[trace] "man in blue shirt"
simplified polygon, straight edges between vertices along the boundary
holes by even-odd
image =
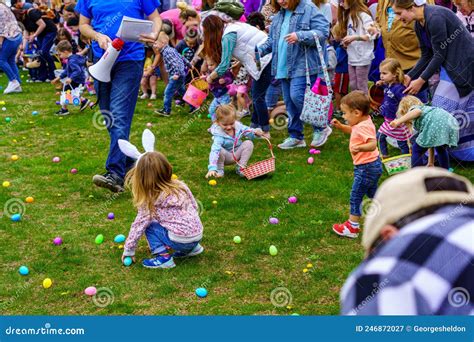
[[[95,60],[99,59],[108,47],[109,43],[114,39],[124,16],[140,19],[148,18],[154,22],[153,31],[149,34],[141,36],[141,43],[135,42],[125,42],[124,46],[111,71],[111,83],[96,82],[96,87],[100,111],[104,117],[110,137],[110,149],[106,164],[106,173],[102,175],[95,175],[92,180],[96,186],[107,188],[114,192],[123,192],[123,182],[126,172],[133,166],[133,160],[127,158],[120,150],[118,144],[118,139],[128,140],[139,89],[141,77],[143,72],[143,63],[145,55],[143,43],[154,43],[161,28],[161,19],[157,9],[160,5],[159,0],[79,0],[76,6],[76,11],[80,13],[80,21],[79,26],[81,34],[87,38],[93,40],[92,46]]]

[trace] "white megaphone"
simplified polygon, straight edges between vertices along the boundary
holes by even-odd
[[[101,82],[111,82],[110,72],[125,42],[119,38],[115,38],[104,53],[98,62],[88,68],[89,74],[95,79]]]

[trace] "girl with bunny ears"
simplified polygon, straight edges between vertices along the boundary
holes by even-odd
[[[119,146],[124,154],[137,160],[134,166],[127,174],[125,182],[127,186],[131,187],[134,205],[138,208],[138,213],[132,225],[125,243],[122,261],[129,255],[135,261],[134,255],[139,240],[145,233],[153,257],[142,262],[143,266],[147,268],[171,268],[176,266],[172,257],[181,257],[194,256],[202,253],[204,249],[200,244],[203,232],[203,227],[199,215],[199,209],[192,193],[185,183],[172,178],[172,167],[165,156],[160,152],[154,150],[155,137],[151,131],[147,129],[143,132],[142,140],[145,151],[142,155],[136,147],[127,141],[123,140],[118,141]]]

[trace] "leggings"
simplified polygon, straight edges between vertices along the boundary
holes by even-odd
[[[236,149],[235,153],[236,159],[240,162],[238,163],[246,167],[248,162],[252,154],[254,146],[252,141],[246,140]],[[225,165],[231,165],[236,163],[233,158],[232,153],[222,148],[219,155],[218,164],[218,169],[223,170]]]
[[[360,90],[366,94],[368,94],[368,77],[370,65],[362,66],[356,66],[348,65],[349,76],[350,90],[352,91],[356,90]]]

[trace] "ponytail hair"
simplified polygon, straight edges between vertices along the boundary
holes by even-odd
[[[396,79],[397,83],[403,84],[404,80],[404,74],[403,70],[399,61],[393,58],[387,58],[380,63],[380,68],[385,67],[383,68],[387,68],[390,72],[396,76]]]
[[[179,18],[186,20],[190,17],[195,18],[199,17],[197,11],[193,8],[189,6],[184,2],[177,2],[177,8],[181,10],[180,11]]]

